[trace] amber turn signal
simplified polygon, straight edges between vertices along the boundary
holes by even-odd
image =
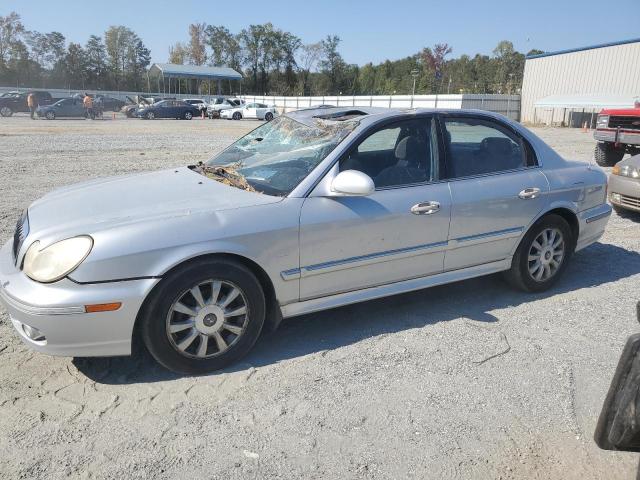
[[[89,305],[85,305],[85,309],[86,313],[91,313],[102,312],[113,311],[117,310],[122,306],[121,302],[114,303],[98,304]]]
[[[615,165],[612,169],[611,173],[614,175],[620,175],[620,167],[617,165]]]

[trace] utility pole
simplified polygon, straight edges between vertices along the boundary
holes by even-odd
[[[413,108],[414,102],[416,79],[418,77],[419,73],[420,72],[416,69],[412,69],[414,70],[411,70],[410,74],[413,78],[413,83],[411,101],[411,108]]]

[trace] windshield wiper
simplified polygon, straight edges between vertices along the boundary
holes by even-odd
[[[245,177],[239,172],[239,168],[242,166],[242,162],[226,165],[215,165],[211,166],[207,165],[200,161],[194,170],[207,177],[225,184],[231,186],[252,192],[258,192],[249,183]]]

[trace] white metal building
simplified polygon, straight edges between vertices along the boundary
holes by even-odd
[[[635,98],[640,96],[640,39],[629,40],[574,49],[528,56],[525,61],[521,103],[521,118],[522,122],[561,125],[581,126],[585,121],[589,124],[593,124],[598,111],[607,107],[633,107]]]

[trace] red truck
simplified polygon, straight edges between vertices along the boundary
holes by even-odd
[[[634,108],[618,109],[604,109],[598,114],[594,137],[598,142],[595,148],[595,159],[599,166],[612,166],[622,159],[625,153],[629,153],[633,155],[640,153],[640,101],[636,101]]]

